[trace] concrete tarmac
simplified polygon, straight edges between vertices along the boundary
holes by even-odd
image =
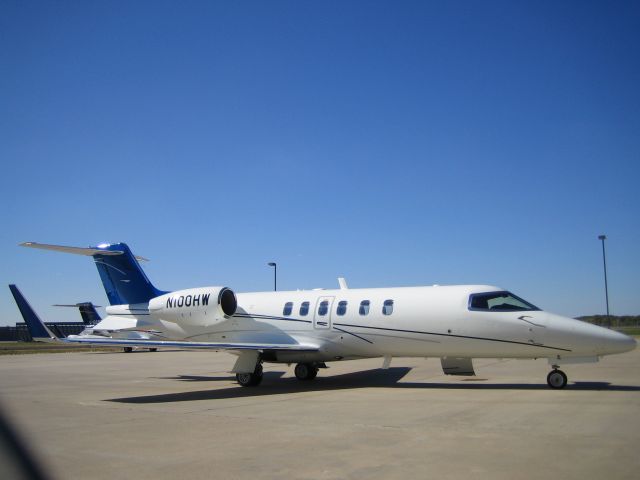
[[[229,372],[235,357],[224,353],[193,351],[43,354],[0,357],[0,404],[51,474],[56,479],[119,478],[156,479],[182,478],[257,479],[550,479],[640,479],[640,349],[626,354],[607,357],[597,364],[564,367],[570,382],[565,391],[550,390],[546,385],[547,361],[475,360],[477,377],[448,377],[442,373],[438,359],[394,359],[389,370],[380,370],[382,359],[333,363],[312,382],[299,382],[293,375],[293,366],[266,364],[264,382],[257,388],[241,388]]]

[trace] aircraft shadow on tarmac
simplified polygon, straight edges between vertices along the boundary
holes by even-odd
[[[273,395],[319,391],[348,390],[363,388],[385,388],[463,390],[477,391],[486,390],[550,390],[546,384],[493,384],[468,382],[460,383],[437,383],[399,382],[402,378],[408,374],[411,368],[401,367],[391,368],[385,370],[375,369],[333,376],[319,377],[310,382],[300,381],[295,378],[280,378],[287,372],[265,372],[262,384],[254,388],[242,387],[238,385],[226,388],[130,397],[106,399],[111,402],[138,404],[146,404],[256,397]],[[640,386],[618,386],[605,382],[576,382],[569,384],[566,391],[640,391]],[[179,381],[202,382],[235,381],[235,376],[194,376],[182,375],[177,377],[162,377]]]

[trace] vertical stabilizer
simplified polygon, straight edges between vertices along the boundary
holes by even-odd
[[[16,286],[10,283],[9,287],[29,331],[34,340],[48,342],[57,341],[58,339],[55,334],[53,334],[39,317],[29,304]]]
[[[65,252],[93,257],[108,298],[111,305],[147,303],[150,299],[166,293],[155,288],[147,278],[139,264],[137,259],[126,244],[122,243],[110,244],[102,244],[95,247],[85,248],[43,244],[32,242],[27,242],[20,245],[27,247]]]
[[[101,318],[96,309],[94,305],[90,302],[84,302],[77,304],[82,318],[85,325],[94,325],[101,321]]]
[[[93,326],[101,321],[101,317],[97,311],[95,305],[91,302],[82,302],[74,304],[56,304],[53,306],[64,307],[69,307],[78,308],[84,324],[87,326]]]

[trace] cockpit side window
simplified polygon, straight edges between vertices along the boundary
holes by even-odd
[[[472,294],[469,298],[469,310],[482,311],[501,311],[505,312],[526,311],[537,311],[541,309],[509,292],[503,291],[501,292],[495,292]]]

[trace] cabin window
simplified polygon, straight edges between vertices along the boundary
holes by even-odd
[[[293,307],[293,302],[287,302],[284,306],[283,311],[283,315],[287,316],[291,315]]]
[[[325,316],[328,312],[328,306],[329,302],[325,300],[320,303],[318,311],[318,315],[323,316]]]
[[[305,316],[307,315],[309,311],[309,306],[310,304],[307,300],[306,302],[302,302],[299,312],[300,316]]]
[[[505,312],[526,311],[537,311],[541,309],[509,292],[502,291],[500,292],[493,292],[473,294],[469,296],[469,310],[486,311],[501,311]]]
[[[363,316],[368,315],[370,307],[370,301],[368,300],[363,300],[360,304],[359,310],[359,314]]]
[[[346,314],[347,306],[347,301],[340,301],[338,304],[337,311],[337,315],[342,316]]]
[[[385,315],[391,315],[393,312],[394,301],[389,299],[384,301],[382,312]]]

